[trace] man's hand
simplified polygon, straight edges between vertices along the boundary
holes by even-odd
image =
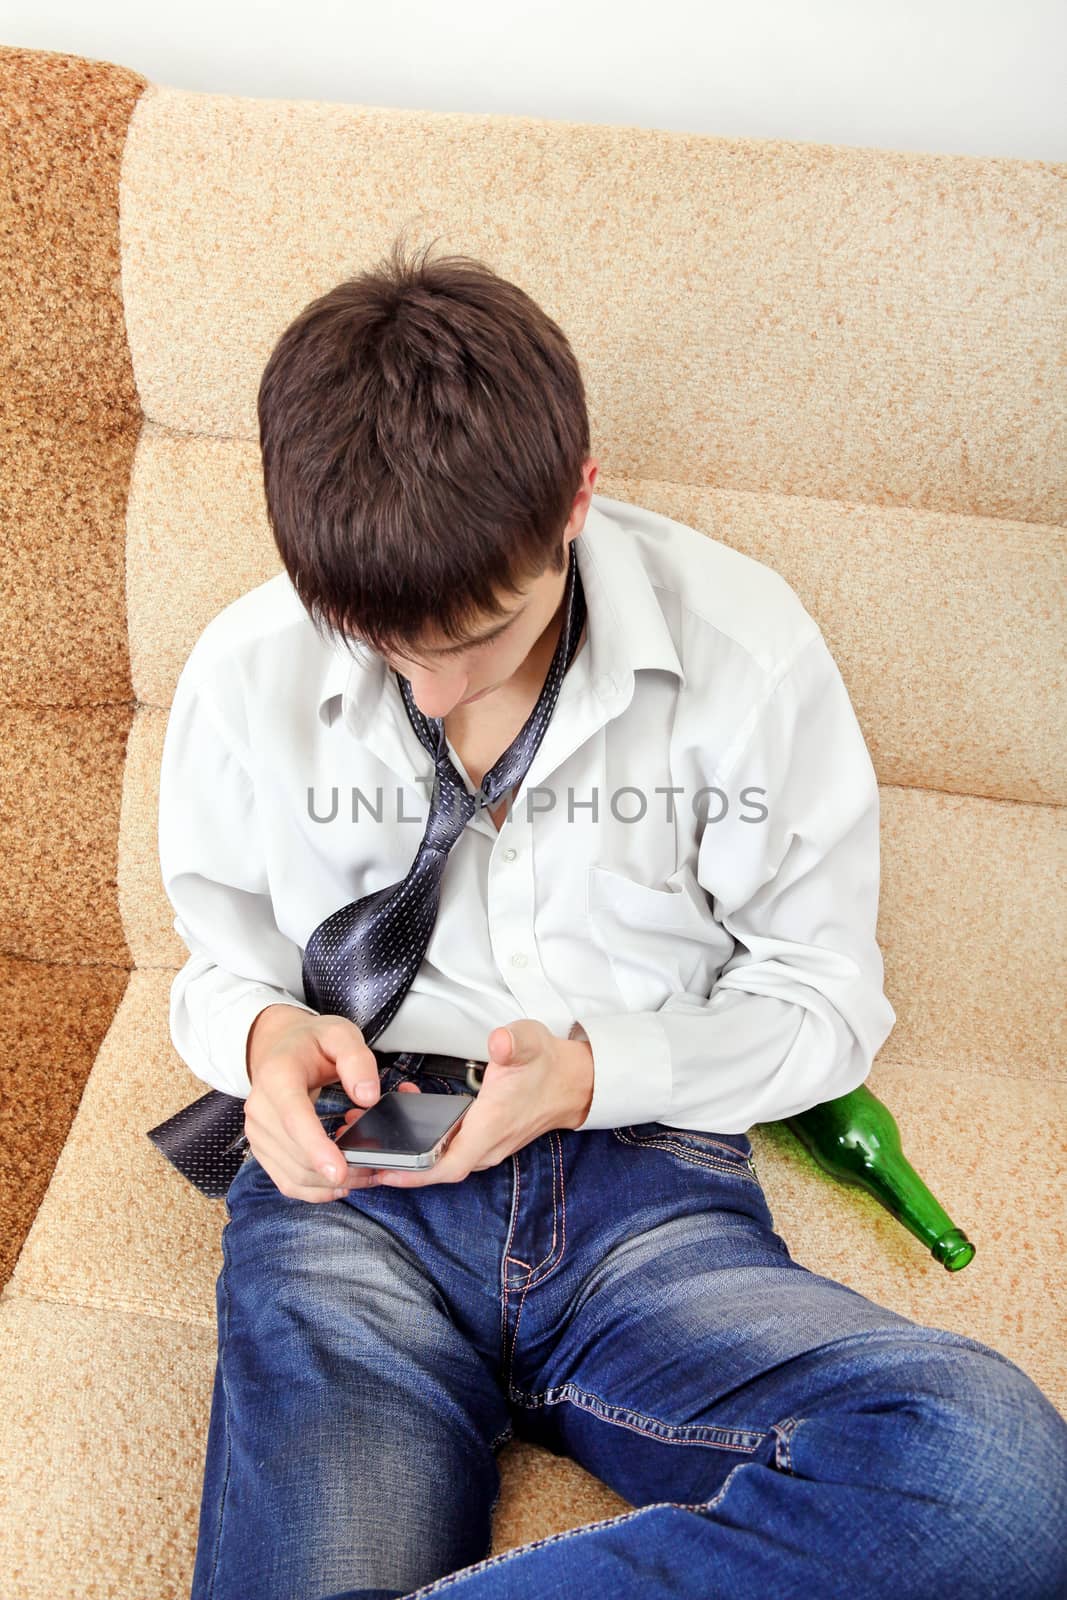
[[[369,1181],[366,1173],[350,1166],[320,1122],[314,1105],[323,1086],[340,1081],[351,1098],[363,1104],[350,1113],[348,1127],[379,1099],[380,1088],[377,1059],[357,1026],[341,1015],[322,1015],[280,1003],[268,1006],[257,1016],[246,1039],[246,1061],[252,1090],[245,1101],[245,1129],[252,1153],[284,1196],[311,1202],[330,1201]],[[416,1085],[403,1084],[402,1092],[421,1092]]]
[[[462,1181],[471,1172],[491,1168],[550,1129],[579,1127],[588,1113],[592,1095],[593,1062],[591,1046],[585,1041],[561,1039],[538,1020],[521,1019],[488,1035],[488,1057],[479,1091],[438,1163],[424,1170],[375,1169],[370,1183],[402,1187]]]

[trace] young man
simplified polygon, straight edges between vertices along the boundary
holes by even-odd
[[[844,684],[814,620],[773,570],[673,520],[597,494],[582,379],[564,334],[519,288],[464,257],[406,262],[395,249],[386,264],[313,302],[283,334],[263,374],[258,406],[267,508],[285,571],[226,608],[203,632],[182,672],[168,725],[159,798],[161,871],[191,956],[172,986],[171,1035],[195,1075],[244,1100],[250,1155],[229,1187],[217,1299],[219,1344],[192,1600],[382,1600],[415,1592],[526,1599],[594,1581],[615,1596],[1049,1596],[1067,1581],[1062,1541],[1067,1425],[1022,1369],[978,1341],[912,1321],[795,1262],[772,1224],[746,1131],[845,1093],[863,1081],[894,1022],[875,936],[879,878],[877,781]],[[573,1457],[626,1498],[633,1512],[488,1559],[499,1447],[515,1433]],[[467,1062],[483,1066],[477,1096],[442,1159],[420,1172],[344,1168],[330,1134],[388,1091],[462,1094]]]

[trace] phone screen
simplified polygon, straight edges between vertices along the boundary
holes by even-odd
[[[474,1100],[473,1095],[428,1093],[415,1094],[394,1090],[386,1093],[334,1142],[350,1164],[378,1166],[431,1165],[442,1152],[437,1148],[458,1123]]]

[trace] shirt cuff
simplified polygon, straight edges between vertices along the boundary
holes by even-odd
[[[316,1014],[315,1009],[287,992],[268,985],[250,985],[222,1006],[211,1018],[210,1033],[212,1052],[217,1084],[227,1086],[221,1091],[242,1098],[248,1098],[252,1085],[246,1067],[248,1034],[256,1017],[268,1006],[280,1003]]]
[[[594,1073],[591,1105],[580,1129],[601,1129],[662,1119],[669,1111],[672,1099],[672,1073],[670,1048],[666,1029],[655,1012],[592,1016],[573,1025],[569,1036],[585,1039],[592,1048]]]

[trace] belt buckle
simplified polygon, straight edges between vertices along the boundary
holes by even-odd
[[[467,1086],[476,1095],[482,1086],[485,1063],[480,1063],[469,1059],[465,1061],[466,1073],[465,1081]]]

